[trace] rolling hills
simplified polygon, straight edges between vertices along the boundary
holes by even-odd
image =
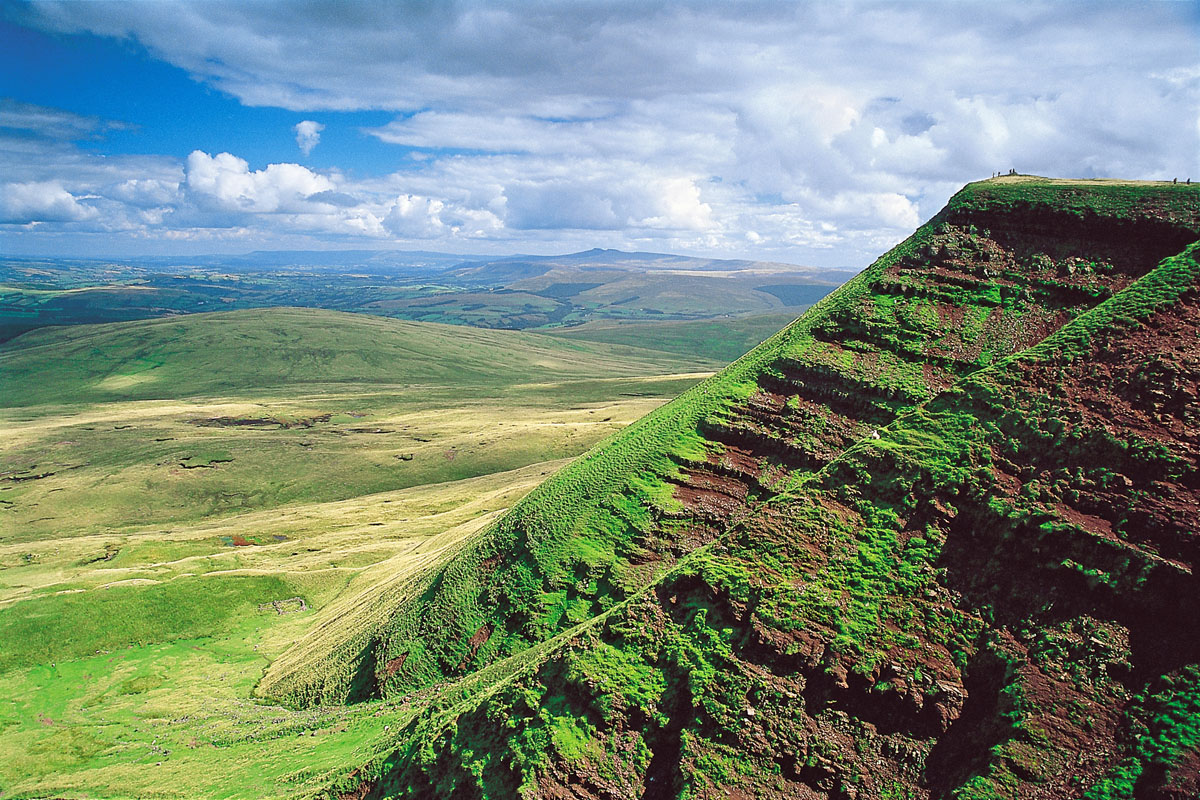
[[[345,797],[795,797],[799,798],[1194,797],[1200,787],[1200,636],[1195,572],[1200,501],[1200,367],[1197,330],[1200,289],[1200,189],[1160,184],[1020,178],[971,183],[906,241],[753,351],[555,474],[359,630],[328,619],[269,667],[258,693],[299,707],[343,703],[411,710],[412,718],[376,754],[335,781],[330,791]]]
[[[662,398],[699,378],[691,373],[716,364],[616,345],[566,342],[538,335],[411,322],[310,309],[270,309],[34,331],[0,348],[0,422],[7,432],[0,450],[0,496],[14,535],[26,541],[61,532],[66,519],[78,535],[136,524],[154,525],[308,501],[334,501],[380,491],[477,476],[574,454],[646,408],[645,395]],[[604,410],[616,400],[626,408]]]
[[[194,315],[96,326],[49,327],[28,333],[12,346],[0,347],[0,359],[8,379],[0,389],[0,406],[9,407],[59,403],[247,395],[288,387],[381,386],[513,386],[518,384],[677,372],[696,368],[696,360],[631,346],[570,342],[531,334],[406,321],[314,309],[273,308]],[[698,365],[709,369],[721,363],[715,359]]]
[[[560,341],[539,335],[399,321],[330,311],[284,308],[34,331],[0,346],[0,781],[0,797],[294,796],[320,791],[333,772],[362,759],[365,747],[407,716],[338,710],[291,710],[249,699],[267,663],[286,651],[329,608],[353,608],[353,599],[396,586],[434,566],[560,465],[710,373],[714,363],[623,346]]]
[[[609,250],[593,250],[559,256],[517,256],[497,258],[403,251],[283,251],[183,259],[154,258],[104,259],[0,258],[0,342],[36,327],[135,320],[213,311],[286,306],[352,311],[396,318],[501,329],[550,329],[575,326],[592,319],[613,322],[705,319],[732,315],[774,313],[796,308],[795,315],[850,277],[852,272],[765,262],[723,260]]]
[[[250,311],[33,332],[0,347],[0,370],[21,380],[0,410],[0,794],[15,797],[801,798],[805,800],[1053,798],[1185,800],[1200,793],[1200,587],[1195,576],[1200,531],[1200,187],[1114,181],[1066,181],[1015,176],[969,184],[910,238],[719,373],[704,377],[738,341],[759,342],[762,321],[664,323],[654,352],[634,347],[643,326],[592,323],[552,336],[423,324],[301,309]]]

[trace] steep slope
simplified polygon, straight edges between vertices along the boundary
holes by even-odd
[[[752,353],[558,473],[419,588],[360,657],[375,695],[398,698],[466,675],[401,736],[397,751],[370,766],[380,795],[603,797],[744,796],[845,797],[1018,796],[1109,795],[1138,777],[1171,792],[1183,759],[1194,758],[1197,663],[1193,609],[1196,495],[1195,251],[1181,252],[1200,235],[1200,195],[1192,187],[1012,180],[971,184],[907,241]],[[345,700],[349,689],[293,665],[288,673],[269,672],[263,690],[294,702]],[[1147,321],[1163,334],[1139,335]]]
[[[1200,441],[1192,418],[1200,408],[1200,265],[1196,246],[1038,346],[961,382],[777,495],[717,541],[688,554],[654,586],[558,642],[511,681],[409,732],[410,745],[390,764],[379,794],[512,796],[519,791],[549,797],[781,796],[790,797],[1194,797],[1200,786],[1200,652],[1196,568]],[[1059,390],[1046,394],[1048,372]]]

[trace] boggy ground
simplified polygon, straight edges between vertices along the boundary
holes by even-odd
[[[337,784],[348,791],[393,796],[925,798],[1193,796],[1200,730],[1194,556],[1197,501],[1195,315],[1200,269],[1189,243],[1200,237],[1200,193],[1193,187],[994,182],[971,185],[918,233],[780,335],[545,484],[450,561],[386,624],[368,652],[397,669],[368,673],[384,698],[442,686],[440,699],[400,732],[395,749]]]

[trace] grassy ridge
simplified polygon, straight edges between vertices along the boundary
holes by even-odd
[[[1081,218],[1087,217],[1104,218],[1119,225],[1139,220],[1151,220],[1177,225],[1188,230],[1194,230],[1197,214],[1197,186],[1147,181],[1045,179],[1037,176],[1018,175],[971,183],[948,201],[947,210],[953,212],[965,209],[983,213],[996,211],[1031,210],[1052,214],[1066,214]]]
[[[0,367],[6,376],[0,388],[0,405],[8,407],[55,403],[269,394],[279,387],[318,383],[324,385],[379,385],[502,386],[558,380],[673,373],[711,364],[626,346],[564,341],[534,334],[474,329],[309,309],[267,309],[192,315],[176,318],[101,325],[38,329],[0,347]]]
[[[565,609],[563,587],[579,572],[593,576],[618,597],[640,590],[653,574],[627,568],[639,549],[631,542],[647,529],[663,472],[675,471],[671,456],[704,459],[695,430],[702,420],[747,397],[754,389],[756,376],[794,341],[835,313],[851,309],[869,294],[869,285],[893,263],[922,247],[933,229],[931,222],[861,274],[826,297],[799,320],[767,340],[723,370],[599,445],[545,482],[445,566],[429,577],[421,591],[399,608],[377,640],[368,644],[355,660],[372,672],[384,695],[398,695],[438,683],[457,673],[465,659],[480,664],[510,656],[581,621],[597,610],[585,603],[574,609]],[[293,703],[344,701],[351,691],[344,677],[358,672],[357,668],[337,670],[344,679],[335,681],[321,647],[305,643],[311,660],[286,660],[270,670],[259,688],[265,696]],[[473,636],[486,629],[495,633],[475,653],[467,653]]]
[[[1094,432],[1068,415],[1066,392],[1021,383],[1036,364],[1080,364],[1196,294],[1200,271],[1193,246],[1030,349],[1011,355],[908,412],[778,496],[758,515],[731,528],[721,542],[695,551],[654,578],[651,590],[631,592],[601,613],[487,669],[495,684],[468,677],[399,740],[399,750],[374,764],[381,796],[415,796],[430,791],[488,797],[530,793],[583,776],[597,791],[666,779],[673,796],[712,796],[733,787],[770,794],[820,779],[843,792],[872,797],[901,797],[915,773],[875,771],[911,751],[930,757],[939,790],[965,798],[1005,796],[1070,778],[1076,793],[1086,790],[1082,771],[1061,769],[1107,730],[1128,695],[1098,662],[1129,670],[1129,658],[1150,682],[1122,723],[1135,732],[1124,761],[1113,767],[1088,796],[1135,797],[1143,773],[1157,780],[1195,754],[1196,728],[1185,720],[1199,698],[1194,666],[1157,677],[1154,653],[1120,651],[1129,630],[1180,602],[1195,584],[1188,571],[1129,545],[1146,532],[1114,524],[1115,538],[1096,536],[1060,509],[1076,494],[1112,486],[1112,469],[1145,483],[1123,513],[1135,519],[1155,503],[1153,481],[1194,482],[1195,470],[1132,430]],[[949,703],[964,672],[978,681],[971,696],[995,697],[995,719],[973,718],[957,753],[928,741],[937,724],[929,712]],[[1187,659],[1177,648],[1196,632],[1192,615],[1138,635],[1165,637],[1169,666]],[[1030,459],[1054,480],[1011,496],[1001,477]],[[674,755],[657,773],[657,747]],[[796,691],[806,692],[807,703],[788,702]],[[442,585],[460,580],[449,566]],[[473,614],[469,593],[458,609]],[[582,490],[581,508],[595,495]],[[545,502],[536,492],[524,504]]]

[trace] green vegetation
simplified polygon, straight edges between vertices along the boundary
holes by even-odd
[[[213,311],[294,306],[354,312],[419,321],[502,329],[552,329],[597,320],[623,322],[708,319],[794,308],[796,314],[850,276],[845,270],[820,270],[776,264],[597,250],[558,257],[517,257],[492,260],[443,254],[372,251],[283,252],[196,258],[192,263],[153,258],[109,262],[99,260],[0,258],[0,342],[41,326],[86,324],[154,318]],[[717,357],[727,361],[743,351]]]
[[[213,576],[205,578],[183,577],[161,584],[151,581],[109,585],[96,591],[36,597],[12,605],[0,618],[0,640],[7,644],[0,658],[0,671],[76,659],[96,652],[213,635],[224,632],[231,621],[261,604],[296,596],[299,590],[277,576]]]
[[[1134,743],[1133,752],[1108,772],[1105,777],[1083,796],[1088,800],[1116,800],[1135,797],[1140,779],[1147,773],[1164,773],[1182,757],[1200,748],[1200,671],[1194,664],[1180,675],[1166,678],[1161,688],[1148,696],[1142,695],[1134,698],[1131,724]]]
[[[1008,212],[1070,215],[1078,219],[1091,218],[1125,222],[1143,220],[1191,225],[1196,214],[1196,186],[1155,181],[1089,180],[1049,179],[1028,175],[1017,175],[969,184],[951,199],[946,210],[952,213],[965,209],[972,214]]]
[[[84,402],[201,397],[248,397],[276,395],[282,387],[302,386],[310,390],[363,392],[368,386],[390,391],[403,387],[503,387],[557,381],[672,373],[720,364],[693,358],[672,357],[640,348],[566,341],[517,332],[479,330],[317,310],[270,309],[206,314],[112,325],[40,329],[0,348],[0,361],[7,377],[0,391],[0,404],[6,407]]]
[[[1200,691],[1192,675],[1128,646],[1134,636],[1160,649],[1195,640],[1194,617],[1147,630],[1143,621],[1188,593],[1189,571],[1162,557],[1185,558],[1186,522],[1161,508],[1194,494],[1195,470],[1179,425],[1160,422],[1166,411],[1122,430],[1127,408],[1164,407],[1190,380],[1170,332],[1195,353],[1194,298],[1200,275],[1192,243],[1200,234],[1200,206],[1148,186],[1119,186],[1078,203],[1075,184],[1037,181],[1027,199],[1003,181],[969,187],[913,237],[745,357],[609,440],[546,482],[423,582],[361,650],[370,696],[397,698],[443,686],[436,701],[356,778],[385,796],[542,794],[584,779],[596,794],[649,790],[691,798],[738,789],[770,795],[801,785],[843,796],[900,796],[931,784],[940,796],[1005,797],[1033,784],[1056,796],[1102,776],[1097,762],[1064,769],[1084,740],[1130,753],[1131,770],[1150,757],[1170,768],[1194,742],[1174,711],[1164,714],[1150,738],[1116,733],[1137,709],[1104,664],[1179,682],[1170,708],[1185,710]],[[261,690],[292,702],[330,701],[347,694],[315,659],[270,672]],[[1064,650],[1038,645],[1056,625],[1073,644]],[[1102,232],[1117,220],[1127,226],[1118,242]],[[1109,353],[1120,353],[1112,372],[1097,371]],[[973,726],[941,739],[960,716]],[[967,695],[981,707],[963,718]]]
[[[256,583],[225,605],[242,612],[199,616],[182,635],[252,638],[270,662],[232,659],[235,688],[198,691],[209,707],[169,713],[168,736],[122,750],[82,720],[97,709],[141,730],[131,715],[172,697],[157,663],[173,663],[184,640],[122,638],[105,652],[65,662],[68,669],[126,653],[147,659],[65,699],[41,663],[0,674],[15,700],[3,723],[22,753],[53,740],[65,767],[37,768],[22,754],[1,775],[26,796],[117,785],[138,794],[165,784],[125,771],[192,736],[203,752],[173,761],[179,776],[210,762],[206,744],[229,752],[232,794],[409,797],[598,797],[823,796],[837,799],[1193,796],[1200,762],[1200,595],[1195,592],[1200,340],[1200,187],[1058,181],[1020,177],[972,184],[896,249],[735,362],[602,440],[526,493],[548,467],[345,500],[196,517],[160,556],[150,523],[116,537],[100,526],[76,541],[60,535],[49,547],[15,537],[1,553],[13,628],[117,577],[187,588],[214,579],[279,578],[251,613]],[[359,417],[358,405],[324,409],[296,404],[253,417],[275,437],[402,423],[449,412]],[[615,382],[556,376],[556,389],[592,399],[535,403],[529,419],[608,417]],[[191,443],[178,469],[204,476],[230,471],[244,455],[225,438]],[[542,388],[501,383],[482,360],[472,412],[533,399]],[[10,474],[16,487],[61,479],[30,463]],[[65,733],[39,722],[30,702],[74,721]],[[288,774],[283,759],[308,756],[314,729],[331,744]],[[594,291],[555,276],[550,293]],[[687,329],[663,345],[691,354]],[[632,376],[619,381],[666,388],[661,379]],[[220,723],[214,710],[235,708],[235,724]],[[148,549],[124,564],[129,546]]]
[[[464,479],[576,454],[698,379],[690,373],[706,364],[622,346],[565,342],[531,334],[421,324],[321,311],[278,309],[31,332],[0,349],[6,380],[0,395],[9,407],[0,409],[6,436],[0,447],[0,503],[13,527],[4,541],[37,541],[45,537],[98,535],[123,528],[161,526],[303,502],[334,501],[392,489]]]
[[[566,342],[535,335],[413,323],[322,311],[272,309],[36,331],[0,348],[6,406],[0,410],[0,689],[0,782],[5,796],[156,795],[271,797],[313,793],[412,715],[412,708],[290,710],[249,700],[265,669],[315,625],[336,625],[353,634],[387,603],[400,603],[411,580],[447,558],[471,535],[573,456],[702,378],[706,363],[623,346]]]
[[[796,319],[807,306],[788,313],[766,314],[726,319],[684,322],[629,323],[617,325],[609,323],[591,323],[547,332],[568,339],[621,344],[658,350],[703,359],[725,362],[733,361]]]

